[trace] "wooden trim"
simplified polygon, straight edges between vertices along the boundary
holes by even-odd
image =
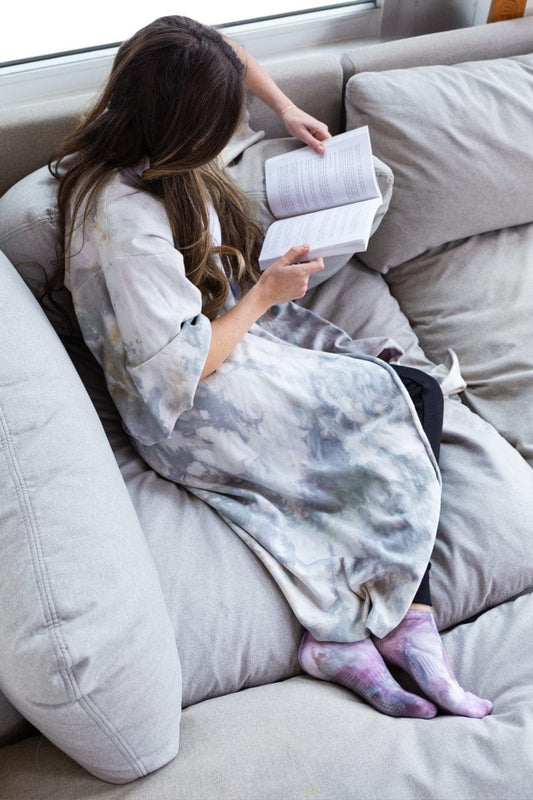
[[[492,0],[492,2],[487,22],[493,22],[522,17],[526,8],[527,0]]]

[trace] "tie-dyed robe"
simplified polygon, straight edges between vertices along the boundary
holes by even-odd
[[[201,292],[186,278],[182,256],[175,247],[162,201],[134,187],[133,173],[123,172],[112,176],[88,216],[84,231],[78,223],[72,238],[65,281],[71,292],[84,339],[104,369],[109,390],[136,449],[153,470],[182,485],[216,509],[256,554],[278,584],[299,620],[318,640],[355,641],[372,633],[381,637],[398,624],[412,600],[432,552],[440,505],[440,477],[437,465],[408,394],[388,362],[400,354],[393,341],[385,339],[352,340],[338,328],[292,302],[276,306],[253,326],[217,371],[200,381],[210,343],[211,325],[202,312]],[[210,232],[216,243],[220,229],[214,213]],[[232,292],[226,308],[236,302]]]

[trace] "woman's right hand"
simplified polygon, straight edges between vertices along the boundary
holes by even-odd
[[[201,379],[205,378],[217,370],[251,327],[272,305],[303,297],[306,291],[310,274],[324,269],[323,258],[298,263],[297,259],[305,257],[309,250],[309,244],[291,248],[288,252],[263,272],[257,283],[231,308],[211,322],[211,340]]]
[[[301,261],[309,250],[308,244],[293,247],[263,272],[258,282],[254,288],[261,295],[268,307],[288,301],[302,298],[307,290],[310,275],[324,269],[324,263],[322,258],[306,261]]]

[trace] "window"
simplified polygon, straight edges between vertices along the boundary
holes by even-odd
[[[56,102],[57,98],[73,93],[92,96],[107,78],[118,44],[145,24],[166,13],[175,13],[176,1],[163,0],[129,0],[128,5],[119,0],[92,0],[83,6],[85,16],[80,16],[80,6],[69,0],[48,0],[47,4],[35,0],[21,0],[11,4],[4,16],[8,23],[0,27],[0,107],[13,107],[37,102]],[[228,0],[222,5],[209,0],[180,0],[180,13],[193,12],[194,17],[209,24],[224,26],[225,30],[259,59],[308,53],[316,48],[341,48],[358,41],[375,41],[379,35],[382,0],[356,0],[326,5],[327,0],[255,0],[253,5],[242,0]],[[127,15],[104,13],[106,4],[111,10],[119,6],[128,8]],[[250,8],[255,16],[268,10],[263,18],[250,19]],[[299,5],[301,10],[287,12],[287,8]],[[273,14],[282,4],[286,4],[280,14]],[[220,6],[227,21],[220,20]]]
[[[182,0],[178,4],[169,0],[131,0],[126,5],[120,0],[93,0],[89,3],[80,5],[69,0],[49,0],[45,3],[32,0],[28,2],[9,2],[0,31],[0,66],[49,56],[115,45],[158,16],[177,13],[193,17],[206,24],[217,25],[239,22],[268,18],[300,12],[311,12],[325,7],[330,9],[357,5],[372,6],[377,4],[358,0],[348,3],[329,3],[325,0],[257,0],[252,4],[247,0],[227,0],[222,4],[216,0]]]

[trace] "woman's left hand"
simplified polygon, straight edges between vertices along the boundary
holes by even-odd
[[[323,141],[331,137],[327,125],[319,121],[296,106],[292,106],[285,112],[280,115],[287,131],[292,135],[311,147],[317,153],[322,154],[325,150]]]

